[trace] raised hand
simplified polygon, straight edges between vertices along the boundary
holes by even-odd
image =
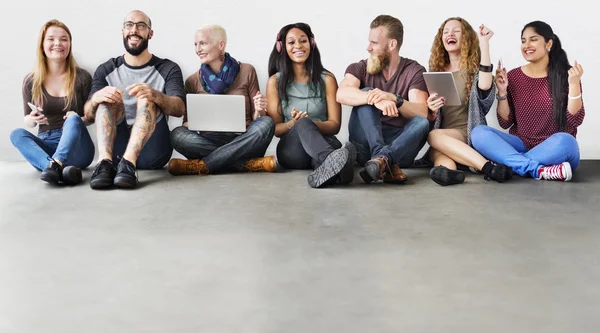
[[[507,92],[508,81],[506,68],[499,68],[503,65],[502,64],[499,60],[498,65],[498,67],[496,71],[495,81],[499,96],[504,96],[508,93]]]
[[[584,72],[582,67],[580,63],[579,65],[575,59],[574,66],[570,68],[568,72],[568,81],[569,85],[578,85],[580,84],[581,76],[582,76]]]
[[[484,25],[483,24],[479,26],[479,30],[477,35],[480,42],[489,42],[489,40],[493,37],[494,33],[493,31]]]

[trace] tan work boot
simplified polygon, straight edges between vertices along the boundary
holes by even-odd
[[[393,164],[391,168],[384,173],[383,180],[385,183],[396,184],[402,183],[406,181],[407,180],[407,176],[406,175],[400,168],[397,164]]]
[[[208,174],[208,168],[205,163],[201,160],[196,159],[188,160],[174,158],[169,161],[168,166],[168,172],[173,175],[204,175]]]
[[[267,157],[249,159],[244,166],[244,170],[248,172],[275,172],[277,167],[277,163],[274,156],[265,156]]]

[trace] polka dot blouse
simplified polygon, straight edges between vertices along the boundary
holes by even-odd
[[[505,129],[510,128],[509,133],[518,136],[525,144],[528,150],[535,147],[550,136],[560,131],[553,118],[553,105],[548,78],[532,78],[524,74],[520,67],[508,71],[508,86],[507,91],[510,110],[508,121],[503,119],[498,114],[498,120],[501,127]],[[576,137],[577,132],[577,128],[583,121],[585,114],[583,103],[581,109],[574,116],[566,110],[566,116],[567,125],[564,131]]]

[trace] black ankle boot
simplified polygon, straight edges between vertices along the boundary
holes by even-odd
[[[51,184],[58,185],[62,179],[62,168],[56,161],[52,160],[51,160],[46,167],[42,172],[40,179]]]
[[[445,186],[457,184],[460,184],[464,182],[465,176],[463,172],[461,171],[448,169],[447,167],[443,166],[435,166],[430,171],[430,176],[433,181],[440,185]]]

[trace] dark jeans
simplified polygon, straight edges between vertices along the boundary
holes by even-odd
[[[174,148],[188,159],[202,159],[207,166],[210,173],[216,173],[228,171],[243,171],[245,162],[252,158],[263,157],[272,139],[274,132],[274,122],[269,116],[263,116],[252,122],[245,133],[240,134],[234,133],[200,133],[196,131],[191,131],[187,127],[181,126],[174,129],[171,133],[171,141]]]
[[[277,146],[277,158],[280,165],[287,169],[315,169],[322,164],[328,155],[336,149],[340,148],[343,146],[335,136],[323,136],[315,123],[310,118],[303,118],[297,122],[289,131],[282,136]]]
[[[167,121],[167,117],[163,116],[161,120],[156,123],[155,130],[142,149],[137,160],[136,165],[136,169],[160,169],[169,161],[173,151],[169,138],[169,129]],[[131,135],[131,128],[123,117],[123,121],[117,125],[117,130],[113,150],[113,160],[115,164],[121,159],[125,151]]]
[[[66,119],[62,128],[50,130],[41,133],[37,136],[22,128],[16,129],[11,132],[10,137],[11,142],[21,153],[32,166],[39,170],[43,170],[48,164],[51,158],[56,159],[62,162],[63,166],[74,166],[80,168],[85,168],[90,165],[94,157],[95,150],[93,142],[86,127],[80,117],[73,115]]]
[[[370,105],[361,105],[353,108],[349,122],[349,137],[351,142],[356,146],[357,152],[357,161],[360,165],[364,165],[369,159],[377,157],[387,157],[390,164],[398,164],[398,166],[403,168],[410,167],[421,149],[425,144],[429,130],[429,123],[427,119],[423,117],[417,116],[408,119],[403,128],[382,124],[380,119],[381,115],[381,111],[375,107]]]

